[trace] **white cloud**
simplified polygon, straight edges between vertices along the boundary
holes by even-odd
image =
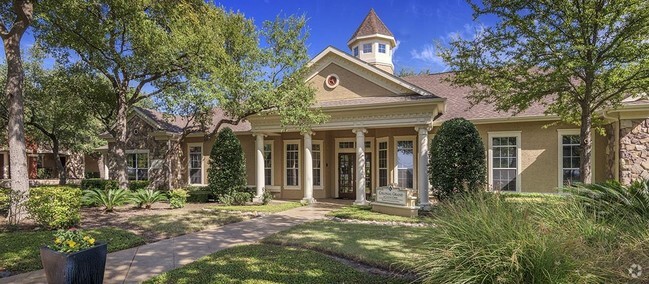
[[[437,55],[437,52],[435,46],[431,44],[426,44],[422,49],[418,50],[411,50],[411,55],[413,59],[420,60],[429,63],[435,64],[439,66],[446,67],[445,63],[441,57]]]
[[[398,49],[401,43],[401,41],[397,40],[396,39],[396,44],[394,48],[393,47],[392,51],[393,56]]]

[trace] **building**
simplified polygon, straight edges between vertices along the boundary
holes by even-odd
[[[429,144],[439,126],[446,120],[463,116],[477,126],[487,151],[489,188],[502,191],[552,193],[566,183],[579,178],[579,127],[559,122],[559,117],[544,115],[544,106],[536,105],[517,115],[495,111],[491,105],[482,104],[471,107],[466,97],[470,90],[451,86],[444,79],[454,73],[409,76],[401,78],[394,75],[392,53],[396,43],[394,36],[372,9],[348,41],[349,53],[329,46],[310,61],[310,74],[304,79],[317,89],[317,106],[331,117],[327,122],[313,126],[310,132],[299,132],[293,129],[282,129],[277,116],[254,116],[244,123],[231,127],[239,137],[245,151],[249,185],[257,188],[258,192],[271,191],[279,198],[290,199],[349,198],[361,205],[370,199],[376,187],[392,184],[417,190],[421,206],[428,205],[427,161]],[[129,178],[135,180],[148,179],[157,187],[173,187],[206,184],[209,155],[214,141],[205,141],[201,132],[178,140],[184,120],[180,118],[165,119],[160,112],[139,108],[134,110],[129,120],[130,135],[127,144]],[[604,133],[593,133],[593,180],[599,182],[614,178],[626,183],[638,178],[649,178],[649,101],[630,98],[619,108],[601,113],[608,124]],[[105,154],[100,166],[102,178],[110,176]],[[224,113],[215,109],[214,121],[221,119]]]

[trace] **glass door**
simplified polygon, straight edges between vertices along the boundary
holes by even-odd
[[[339,197],[347,199],[355,199],[355,168],[356,158],[354,153],[339,153],[338,158],[338,183]]]

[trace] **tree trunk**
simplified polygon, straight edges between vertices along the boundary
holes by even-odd
[[[592,121],[591,114],[588,107],[584,107],[586,108],[582,108],[581,123],[580,132],[580,145],[581,149],[580,158],[580,171],[581,181],[584,183],[592,183],[592,175],[591,160],[592,144],[591,133]]]
[[[112,151],[112,162],[115,172],[112,177],[118,180],[120,188],[128,188],[128,181],[126,169],[127,167],[125,150],[127,135],[127,123],[128,107],[126,103],[126,94],[120,93],[118,100],[118,111],[116,117],[116,123],[114,129],[115,142]]]
[[[8,135],[11,181],[12,196],[8,219],[10,224],[17,225],[24,218],[23,205],[27,198],[29,188],[24,125],[24,114],[23,87],[24,75],[20,47],[22,32],[20,33],[15,33],[3,38],[7,65],[7,80],[5,88],[5,94],[7,98],[8,110]]]
[[[52,148],[53,154],[55,158],[55,162],[57,169],[59,177],[59,185],[65,185],[67,182],[67,171],[65,167],[61,161],[60,156],[59,158],[60,147],[58,139],[55,137],[51,137],[53,146]]]

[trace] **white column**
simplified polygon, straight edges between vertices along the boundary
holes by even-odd
[[[313,203],[316,201],[313,197],[313,171],[312,148],[312,132],[307,132],[303,133],[304,141],[304,196],[303,200],[308,203]]]
[[[431,129],[430,126],[422,126],[414,128],[418,133],[418,168],[417,172],[418,178],[418,192],[419,204],[423,210],[430,210],[429,193],[428,168],[429,153],[428,140],[428,133]]]
[[[353,203],[356,205],[366,205],[367,203],[365,196],[366,196],[365,189],[365,175],[366,171],[365,166],[365,134],[367,130],[363,128],[357,128],[352,131],[356,134],[356,155],[357,163],[356,172],[356,201]]]
[[[256,162],[255,167],[256,171],[255,172],[256,195],[253,201],[257,202],[261,201],[264,190],[265,182],[264,159],[264,135],[258,133],[253,135],[257,136],[256,137],[256,149],[255,158]]]

